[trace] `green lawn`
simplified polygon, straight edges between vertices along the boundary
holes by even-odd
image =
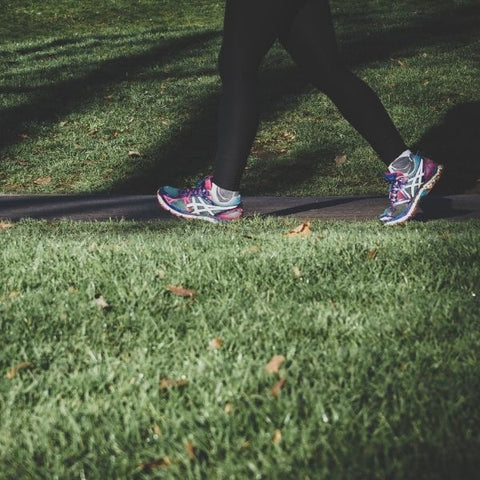
[[[160,183],[187,184],[210,172],[215,150],[217,105],[220,88],[216,60],[221,38],[223,0],[159,0],[125,1],[18,0],[3,2],[0,32],[0,192],[115,192],[152,193]],[[477,0],[443,0],[391,2],[387,0],[331,1],[342,52],[348,64],[377,91],[409,144],[448,166],[441,192],[460,192],[473,190],[480,175],[478,163],[480,111],[479,93],[480,9]],[[277,45],[266,58],[260,75],[261,125],[241,190],[246,194],[338,195],[385,193],[382,177],[384,167],[364,140],[348,125],[328,99],[310,87],[286,55]],[[347,155],[347,163],[338,165],[333,161],[337,155]]]
[[[0,479],[329,479],[474,479],[478,475],[480,440],[480,274],[480,222],[412,222],[401,228],[386,229],[374,222],[313,222],[310,236],[285,236],[296,221],[278,218],[249,218],[228,226],[176,222],[0,222]],[[11,0],[3,2],[0,29],[0,193],[107,192],[152,193],[159,183],[186,184],[209,172],[215,151],[216,111],[220,89],[216,60],[221,38],[223,0],[150,0],[126,1]],[[476,0],[378,1],[331,0],[340,44],[348,65],[377,90],[407,141],[447,166],[440,192],[474,191],[480,174],[479,30],[480,8]],[[247,194],[335,195],[384,193],[383,165],[325,97],[311,88],[277,45],[263,63],[260,79],[262,121],[241,190]],[[277,372],[269,373],[264,368],[276,354],[285,357]],[[336,155],[347,155],[347,163],[336,165]]]
[[[479,299],[480,223],[413,222],[402,228],[388,230],[375,223],[313,222],[310,236],[287,237],[283,235],[296,225],[292,220],[255,218],[224,227],[177,222],[149,223],[113,223],[24,222],[0,230],[1,271],[0,312],[0,479],[156,478],[179,479],[474,479],[480,466]],[[277,373],[267,374],[265,367],[275,354],[286,357]],[[183,298],[169,291],[169,284],[196,290],[193,297]],[[271,389],[285,377],[276,397]]]

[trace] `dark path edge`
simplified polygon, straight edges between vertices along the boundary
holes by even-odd
[[[174,218],[159,208],[154,195],[0,195],[0,219],[14,221],[26,218],[39,219],[67,219],[79,221],[113,220],[164,220]],[[259,215],[264,216],[293,217],[303,219],[345,220],[361,220],[376,219],[386,206],[387,200],[382,196],[302,197],[244,197],[245,216]],[[422,221],[442,218],[452,220],[480,219],[480,195],[429,196],[423,201],[421,210],[415,219]]]

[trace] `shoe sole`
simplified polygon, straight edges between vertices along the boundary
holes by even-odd
[[[418,209],[421,199],[425,197],[431,190],[439,180],[442,174],[443,170],[443,165],[437,165],[437,171],[433,177],[422,187],[417,195],[414,200],[411,207],[403,217],[390,221],[385,221],[382,223],[386,226],[391,226],[400,224],[404,223],[414,217]]]
[[[160,207],[166,210],[170,213],[179,218],[190,220],[201,220],[206,221],[210,223],[219,224],[227,222],[232,221],[238,220],[241,216],[236,219],[228,220],[221,220],[214,217],[208,217],[204,216],[187,214],[179,212],[168,205],[168,203],[164,201],[161,195],[157,191],[157,201]]]

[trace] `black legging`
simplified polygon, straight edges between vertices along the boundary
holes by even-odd
[[[219,66],[222,83],[222,94],[219,111],[218,144],[214,174],[215,183],[225,189],[238,190],[241,178],[258,126],[256,93],[257,71],[261,61],[277,38],[299,67],[303,69],[312,84],[329,96],[344,116],[367,141],[387,164],[406,149],[405,144],[377,96],[365,83],[344,67],[339,58],[328,0],[226,0],[223,42],[219,58]]]

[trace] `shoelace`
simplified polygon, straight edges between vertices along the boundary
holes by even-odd
[[[182,196],[186,196],[190,197],[195,196],[199,196],[208,197],[208,192],[205,186],[205,182],[206,181],[202,180],[195,185],[195,187],[187,188],[183,190],[181,190],[180,195]]]
[[[392,206],[397,203],[398,194],[403,186],[407,180],[404,175],[394,172],[392,173],[386,173],[384,177],[389,183],[389,199]]]

